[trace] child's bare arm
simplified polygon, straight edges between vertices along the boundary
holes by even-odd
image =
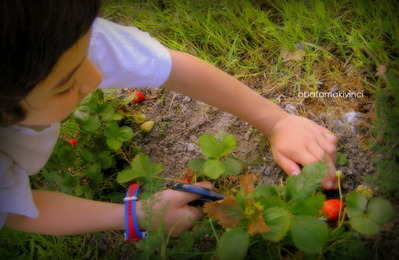
[[[16,229],[27,232],[55,235],[66,235],[81,234],[109,230],[120,230],[124,229],[124,209],[122,204],[117,204],[94,201],[71,196],[62,193],[47,191],[40,191],[36,190],[32,192],[35,203],[39,210],[39,218],[33,218],[12,214],[8,214],[5,224]]]
[[[322,182],[325,189],[335,189],[336,182],[335,171],[336,137],[330,134],[328,130],[305,118],[289,115],[277,106],[264,98],[233,77],[209,64],[191,55],[170,50],[173,65],[171,75],[163,87],[186,95],[233,114],[248,122],[268,137],[272,145],[273,154],[276,161],[288,175],[301,172],[298,164],[305,165],[326,158],[330,169],[328,176]]]
[[[27,232],[54,235],[71,235],[88,233],[111,230],[122,230],[125,228],[124,223],[124,205],[90,200],[76,197],[57,192],[45,191],[33,191],[33,196],[35,203],[39,210],[39,217],[35,219],[14,214],[8,214],[5,224],[15,229]],[[193,220],[199,219],[204,214],[198,209],[193,207],[189,207],[187,203],[200,197],[199,195],[177,191],[167,190],[162,192],[156,193],[153,208],[156,210],[164,210],[157,215],[161,216],[164,222],[165,232],[171,232],[171,236],[177,236],[183,231],[192,227],[194,223]],[[139,200],[137,204],[137,216],[140,227],[144,221],[146,217],[146,210],[143,209],[143,201]],[[198,183],[197,185],[209,188],[213,186],[209,183]],[[155,219],[152,223],[156,228],[158,225],[159,219]]]

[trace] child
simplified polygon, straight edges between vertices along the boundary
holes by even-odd
[[[324,189],[336,189],[335,169],[336,137],[326,129],[304,118],[293,116],[284,112],[276,105],[268,101],[234,78],[199,59],[187,54],[167,49],[147,34],[135,28],[117,25],[96,17],[100,4],[99,0],[64,1],[48,0],[20,0],[16,1],[0,0],[0,56],[2,60],[0,66],[0,226],[6,225],[22,231],[58,235],[78,234],[108,230],[122,230],[125,226],[125,205],[93,201],[54,192],[31,190],[29,184],[29,176],[38,172],[48,159],[59,135],[59,124],[88,93],[97,87],[163,87],[186,95],[232,113],[250,123],[269,138],[275,159],[288,175],[300,173],[300,166],[327,158],[330,170],[322,182]],[[188,206],[188,202],[198,199],[198,195],[176,191],[168,190],[156,194],[155,208],[165,207],[163,218],[165,230],[176,236],[193,225],[193,220],[199,219],[203,215],[199,209]],[[136,219],[130,219],[136,227],[146,218],[140,199],[133,206]],[[204,182],[195,185],[212,188],[210,183]]]

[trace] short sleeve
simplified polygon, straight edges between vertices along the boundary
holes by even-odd
[[[159,87],[168,79],[172,66],[172,61],[168,50],[162,44],[145,32],[133,27],[118,25],[98,17],[93,25],[92,34],[89,50],[89,58],[93,63],[102,73],[103,80],[99,87],[102,88],[124,88],[147,87]]]
[[[24,169],[12,162],[12,160],[2,153],[0,153],[0,228],[4,225],[5,220],[8,213],[12,213],[33,218],[37,218],[39,214],[32,197],[32,192],[30,186],[28,175]]]
[[[29,176],[35,174],[44,166],[51,154],[59,134],[60,125],[58,123],[52,125],[45,129],[39,132],[26,128],[16,126],[4,127],[0,127],[0,220],[0,227],[3,226],[7,215],[9,213],[25,216],[32,218],[37,218],[39,214],[38,210],[33,200],[30,184]]]

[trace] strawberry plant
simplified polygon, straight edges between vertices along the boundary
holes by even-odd
[[[201,149],[202,155],[207,158],[195,158],[188,163],[188,168],[194,172],[202,174],[212,179],[216,179],[222,175],[225,176],[234,176],[238,175],[241,171],[241,165],[235,159],[228,157],[234,150],[236,148],[237,144],[233,136],[220,131],[217,135],[213,136],[208,134],[204,134],[200,136],[198,145]]]
[[[140,151],[131,144],[134,137],[141,133],[150,131],[149,127],[144,131],[140,127],[146,120],[146,116],[135,109],[136,104],[132,103],[133,97],[117,98],[110,93],[106,93],[102,90],[97,90],[84,100],[67,119],[62,122],[63,126],[60,138],[49,161],[42,170],[43,175],[48,184],[47,189],[56,190],[81,197],[92,198],[100,198],[117,202],[123,197],[124,189],[116,180],[116,173],[129,166],[131,158]],[[147,124],[154,125],[154,121],[148,121]]]
[[[249,173],[241,175],[237,191],[234,187],[215,187],[220,191],[225,190],[226,196],[224,200],[206,203],[204,207],[204,211],[210,219],[215,220],[220,228],[215,234],[217,243],[215,252],[215,256],[219,259],[242,259],[257,255],[261,255],[273,259],[277,259],[287,255],[292,256],[302,254],[309,256],[314,256],[326,254],[328,250],[335,247],[346,240],[349,246],[360,241],[357,245],[358,249],[366,251],[355,231],[364,236],[372,235],[378,232],[381,225],[390,221],[394,215],[393,206],[389,201],[378,197],[372,198],[373,195],[362,187],[346,196],[339,189],[340,199],[327,199],[319,184],[329,169],[324,162],[317,162],[304,167],[300,175],[288,177],[284,185],[256,185],[258,178],[257,174]],[[211,179],[222,178],[229,175],[237,175],[241,166],[235,166],[236,171],[232,174],[224,164],[229,153],[233,152],[236,145],[233,137],[223,133],[218,133],[215,137],[205,134],[199,138],[199,144],[203,155],[209,159],[195,159],[189,162],[189,166],[192,171],[202,174]],[[206,164],[210,162],[214,166],[207,169]],[[337,177],[342,178],[342,172],[337,172]],[[206,172],[211,169],[218,173]],[[240,164],[236,160],[233,164]]]

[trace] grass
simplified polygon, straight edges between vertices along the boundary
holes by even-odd
[[[399,123],[399,19],[397,15],[399,11],[399,4],[395,1],[336,0],[332,1],[259,1],[202,0],[196,1],[172,0],[110,0],[105,2],[101,15],[105,18],[119,23],[135,26],[149,33],[169,48],[191,53],[211,63],[244,81],[259,77],[270,83],[270,88],[279,95],[292,97],[301,91],[316,91],[331,87],[325,83],[332,81],[340,82],[349,69],[359,77],[366,93],[377,101],[377,114],[374,131],[375,140],[373,147],[385,155],[375,164],[380,177],[376,183],[380,186],[380,191],[392,196],[399,195],[399,181],[397,173],[399,157],[398,133]],[[21,233],[5,228],[0,233],[0,258],[5,259],[28,259],[33,258],[78,259],[117,258],[122,250],[125,256],[138,251],[134,245],[123,245],[122,236],[113,236],[114,242],[109,238],[107,233],[82,236],[64,237],[55,237]],[[284,61],[284,54],[293,55],[300,48],[304,48],[304,54],[297,59]],[[266,96],[271,95],[268,88],[257,90]],[[348,91],[358,91],[358,85],[348,85]],[[107,241],[109,249],[100,248],[99,244]],[[387,71],[375,76],[384,65]]]

